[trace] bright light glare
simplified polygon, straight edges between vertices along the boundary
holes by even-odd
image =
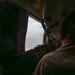
[[[44,44],[43,43],[43,34],[44,32],[41,24],[35,20],[30,17],[29,16],[28,27],[26,38],[26,47],[25,45],[27,51],[28,50],[33,48],[37,46],[38,45]]]

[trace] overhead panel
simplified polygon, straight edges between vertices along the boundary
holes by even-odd
[[[10,0],[19,6],[27,10],[28,10],[37,16],[41,17],[40,16],[39,13],[40,15],[40,9],[42,1],[43,0]]]
[[[39,15],[40,9],[40,4],[41,0],[33,0],[33,1],[30,6],[30,9],[34,12]]]
[[[30,5],[31,1],[32,0],[10,0],[13,2],[23,8],[28,9]]]

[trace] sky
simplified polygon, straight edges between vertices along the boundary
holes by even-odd
[[[28,28],[26,38],[26,50],[32,49],[38,45],[41,45],[43,42],[43,35],[44,31],[42,27],[41,23],[40,23],[36,21],[30,17],[29,16],[28,24]]]

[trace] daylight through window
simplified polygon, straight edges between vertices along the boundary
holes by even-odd
[[[41,23],[38,22],[30,17],[29,16],[28,22],[28,26],[26,38],[26,44],[25,48],[27,48],[24,50],[28,51],[26,50],[32,49],[38,45],[44,44],[43,43],[43,33],[44,33]]]

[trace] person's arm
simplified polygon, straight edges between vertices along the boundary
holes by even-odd
[[[33,74],[34,75],[54,75],[54,72],[52,71],[56,71],[55,68],[56,65],[54,64],[53,59],[47,58],[43,58],[39,63],[36,68],[36,69]]]
[[[49,54],[45,55],[41,61],[40,61],[35,70],[33,74],[31,75],[64,75],[66,71],[64,65],[62,65],[62,64],[59,60],[55,58],[57,56],[53,55],[55,56],[50,56],[50,52]]]

